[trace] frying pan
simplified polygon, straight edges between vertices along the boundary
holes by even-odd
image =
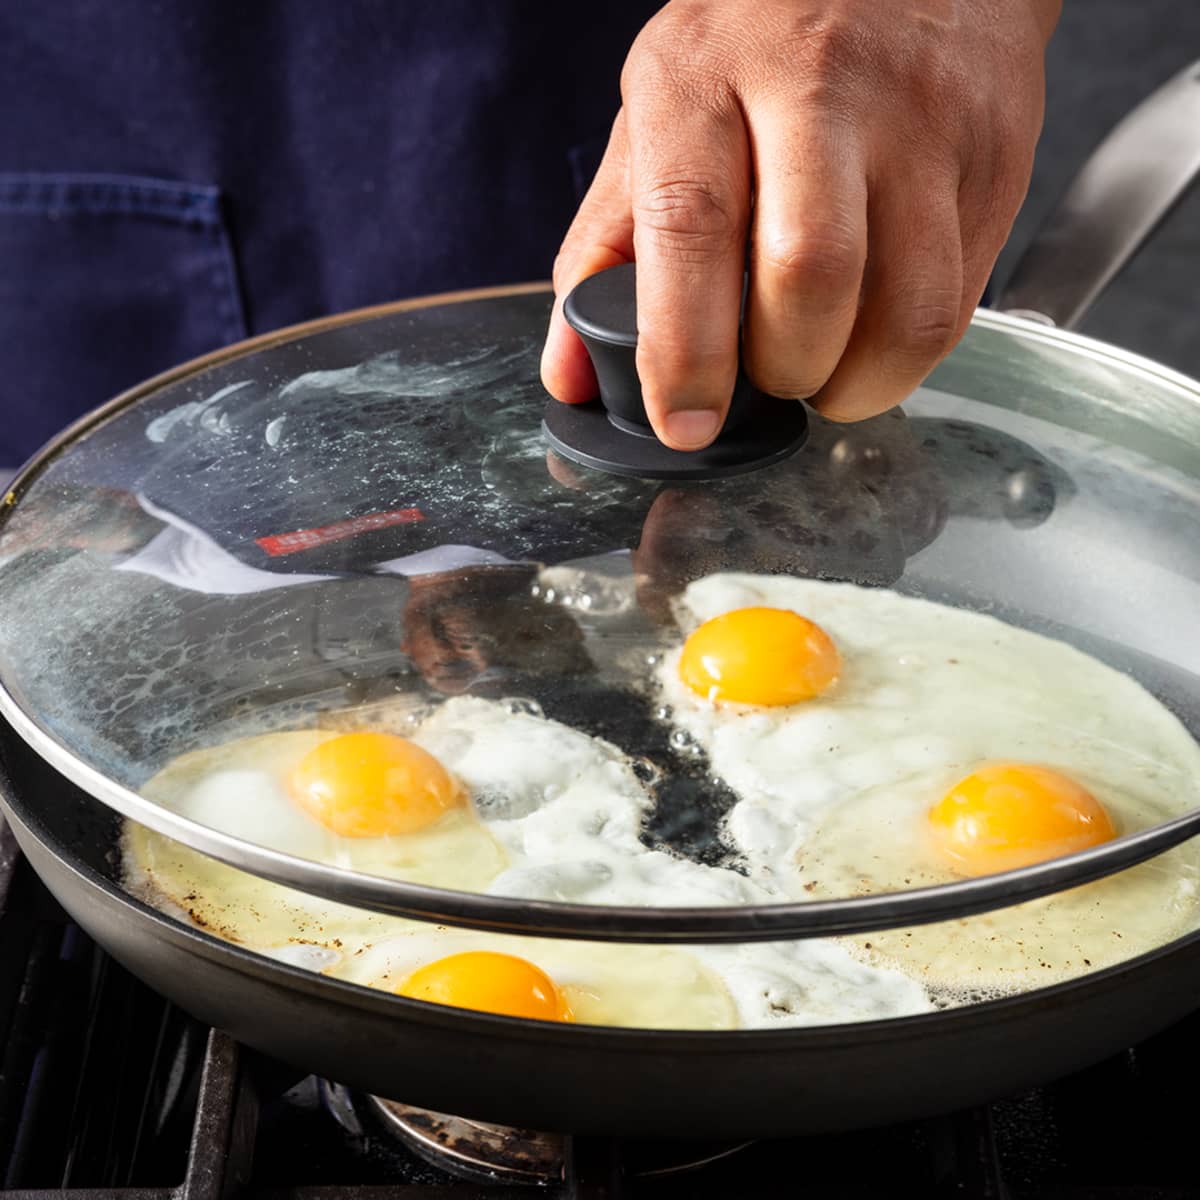
[[[194,1016],[283,1061],[376,1095],[431,1109],[526,1128],[623,1136],[700,1137],[770,1136],[853,1128],[931,1115],[1011,1093],[1100,1059],[1171,1024],[1194,1009],[1200,983],[1200,932],[1112,969],[1027,994],[904,1019],[802,1029],[677,1032],[560,1025],[438,1007],[314,974],[241,949],[148,908],[125,893],[119,878],[118,817],[61,778],[10,731],[0,735],[0,796],[23,852],[75,921],[126,968]]]
[[[128,895],[120,880],[119,816],[61,776],[6,726],[0,729],[0,802],[25,855],[76,922],[128,969],[195,1016],[286,1062],[378,1095],[433,1109],[529,1128],[630,1136],[707,1137],[769,1136],[840,1129],[919,1117],[994,1098],[1080,1067],[1168,1026],[1193,1009],[1200,981],[1200,931],[1115,967],[1030,993],[902,1019],[824,1027],[703,1032],[653,1031],[547,1024],[431,1005],[313,974],[244,950],[156,911]]]

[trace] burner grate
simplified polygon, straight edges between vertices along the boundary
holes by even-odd
[[[64,915],[20,857],[6,827],[0,825],[0,1198],[77,1197],[81,1200],[229,1200],[240,1195],[292,1200],[698,1200],[708,1197],[782,1200],[804,1193],[848,1198],[914,1194],[932,1200],[1195,1200],[1200,1186],[1183,1083],[1200,1075],[1200,1015],[1098,1066],[1023,1096],[938,1119],[843,1135],[757,1142],[744,1147],[687,1148],[684,1157],[711,1159],[687,1174],[672,1173],[679,1159],[661,1145],[596,1138],[560,1138],[557,1179],[539,1186],[456,1176],[427,1161],[391,1131],[375,1103],[274,1063],[203,1027],[145,988],[100,952]]]

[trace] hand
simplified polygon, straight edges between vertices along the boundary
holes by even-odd
[[[580,279],[618,262],[636,260],[639,314],[638,368],[649,418],[662,441],[679,450],[709,444],[724,419],[737,370],[739,313],[749,244],[743,362],[754,383],[773,396],[809,399],[829,419],[856,422],[902,402],[964,333],[1026,190],[1043,112],[1043,51],[1059,14],[1057,0],[674,0],[641,31],[621,75],[623,100],[603,162],[559,253],[553,272],[557,299],[542,362],[544,384],[560,401],[582,402],[596,395],[595,379],[582,344],[561,318],[561,300]]]
[[[411,578],[403,618],[404,633],[401,646],[428,685],[447,695],[498,688],[500,696],[512,692],[517,676],[531,673],[565,676],[583,674],[592,670],[579,627],[569,611],[532,597],[530,587],[536,576],[535,566],[519,564],[507,566],[478,566]]]
[[[7,557],[31,550],[50,550],[77,549],[117,555],[140,549],[163,529],[163,522],[144,510],[133,493],[110,487],[87,485],[66,485],[47,494],[36,490],[22,501],[5,526],[3,539],[0,543],[0,557]]]

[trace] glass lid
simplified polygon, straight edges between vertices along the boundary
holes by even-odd
[[[1200,388],[1110,347],[1012,318],[980,313],[963,343],[902,410],[850,427],[809,415],[808,441],[780,461],[727,478],[652,480],[587,468],[548,448],[537,367],[550,294],[525,288],[353,314],[222,351],[135,389],[66,432],[17,478],[0,514],[0,708],[55,768],[128,819],[122,842],[130,884],[218,926],[198,879],[247,904],[274,884],[370,910],[468,926],[595,940],[737,942],[912,926],[1011,905],[1131,867],[1130,909],[1187,910],[1200,878],[1200,685]]]

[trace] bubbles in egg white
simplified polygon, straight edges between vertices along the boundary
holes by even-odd
[[[332,731],[272,734],[182,756],[142,789],[148,797],[206,823],[280,850],[422,883],[526,898],[609,905],[709,906],[771,902],[778,895],[732,870],[710,867],[645,847],[639,833],[653,802],[631,761],[608,743],[529,712],[515,712],[502,703],[464,697],[450,700],[414,724],[402,706],[372,708],[369,727],[403,733],[434,755],[464,783],[474,803],[419,834],[375,839],[336,838],[288,799],[285,780],[293,764]],[[152,902],[181,909],[204,928],[288,962],[373,986],[389,986],[400,972],[463,948],[504,949],[507,944],[583,996],[576,1014],[581,1021],[672,1028],[824,1023],[902,1015],[931,1008],[922,987],[894,968],[863,965],[843,947],[813,942],[666,948],[505,937],[448,930],[343,906],[285,888],[213,861],[132,824],[126,832],[126,875]],[[661,997],[649,985],[661,971]]]
[[[639,832],[653,802],[631,762],[612,745],[551,721],[507,712],[502,705],[462,697],[445,705],[421,727],[416,739],[455,771],[474,793],[494,787],[515,800],[521,812],[531,790],[543,789],[542,803],[519,819],[490,819],[485,823],[509,853],[513,865],[487,887],[490,893],[563,902],[625,906],[715,907],[777,903],[782,896],[730,869],[708,866],[644,846]],[[687,947],[678,951],[699,959],[725,981],[743,1026],[816,1024],[897,1016],[929,1010],[930,1000],[922,988],[898,970],[857,963],[845,949],[826,940]],[[578,944],[597,964],[630,948],[608,943]],[[547,757],[557,763],[554,785],[547,790],[538,780]],[[464,729],[470,729],[472,752],[455,757],[455,741]],[[553,976],[550,965],[537,958],[537,962]]]
[[[762,605],[793,610],[822,626],[842,652],[843,673],[829,692],[780,709],[711,704],[691,693],[678,678],[678,651],[664,659],[658,677],[674,723],[704,747],[714,770],[740,798],[727,817],[727,836],[745,857],[755,882],[795,898],[840,897],[950,882],[958,877],[932,850],[925,835],[925,812],[958,780],[987,760],[1014,760],[1051,766],[1083,784],[1105,805],[1121,832],[1149,826],[1196,804],[1200,748],[1180,722],[1134,680],[1066,644],[1013,627],[988,616],[855,585],[776,577],[718,574],[690,584],[678,605],[684,632],[731,609]],[[900,965],[935,989],[1009,991],[1037,986],[1141,953],[1196,924],[1197,852],[1184,849],[1085,888],[958,922],[864,935],[849,942],[874,961]]]

